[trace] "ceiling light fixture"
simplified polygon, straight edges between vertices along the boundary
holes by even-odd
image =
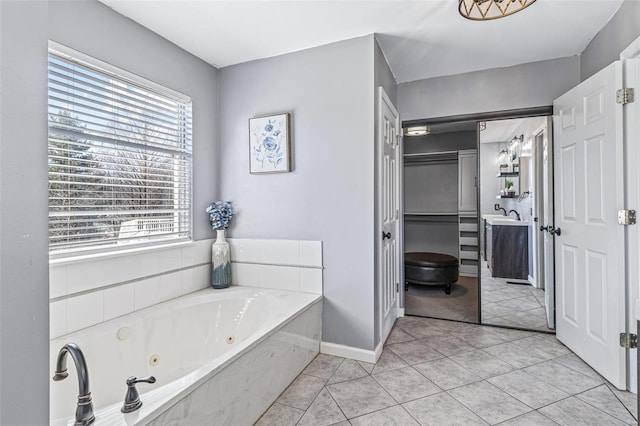
[[[428,126],[413,126],[415,127],[410,127],[403,129],[403,132],[404,136],[421,136],[430,134],[431,130]]]
[[[480,21],[498,19],[515,13],[524,9],[534,3],[537,0],[459,0],[459,13],[467,19]]]

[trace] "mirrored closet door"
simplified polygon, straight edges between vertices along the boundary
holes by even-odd
[[[480,207],[481,229],[480,241],[481,251],[481,318],[483,324],[487,324],[543,331],[552,331],[553,321],[553,277],[545,279],[545,265],[543,233],[539,229],[547,212],[552,212],[549,202],[552,198],[544,188],[550,184],[542,175],[550,159],[547,155],[550,127],[546,116],[515,119],[488,121],[479,126]],[[551,259],[546,269],[549,273],[553,263]]]

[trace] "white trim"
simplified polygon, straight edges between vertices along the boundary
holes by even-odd
[[[626,59],[640,58],[640,37],[637,38],[637,39],[633,41],[630,45],[621,52],[620,57],[621,60]]]
[[[397,311],[397,318],[400,318],[405,316],[405,308],[399,308],[398,306]]]
[[[380,342],[374,350],[369,350],[322,341],[320,344],[320,353],[330,355],[341,357],[374,364],[379,358],[382,352],[384,342]]]
[[[49,40],[48,45],[49,51],[53,52],[70,60],[74,60],[93,68],[99,67],[106,72],[116,75],[119,78],[125,79],[136,85],[140,85],[145,88],[166,96],[170,97],[177,101],[188,103],[192,101],[190,96],[160,84],[141,76],[96,58],[92,56],[76,50],[53,40]]]
[[[536,287],[536,283],[534,278],[530,275],[528,275],[528,280],[530,284],[534,287]]]

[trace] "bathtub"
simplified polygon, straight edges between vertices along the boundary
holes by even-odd
[[[206,289],[51,340],[50,355],[52,376],[58,351],[67,342],[76,342],[83,351],[87,362],[97,425],[194,424],[252,425],[320,350],[322,297],[315,294],[235,286],[224,290]],[[73,424],[78,392],[78,383],[73,360],[67,359],[69,378],[60,382],[50,382],[50,417],[52,425]],[[126,390],[125,380],[130,376],[142,377],[152,375],[158,380],[155,384],[141,383],[137,385],[143,405],[137,412],[126,414],[120,412]]]

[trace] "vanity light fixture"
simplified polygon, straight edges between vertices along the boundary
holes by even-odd
[[[406,136],[421,136],[430,134],[431,130],[428,126],[415,126],[413,127],[404,128],[403,131],[403,135]]]
[[[459,0],[459,13],[465,18],[478,21],[492,20],[508,16],[524,9],[534,3],[537,0]]]

